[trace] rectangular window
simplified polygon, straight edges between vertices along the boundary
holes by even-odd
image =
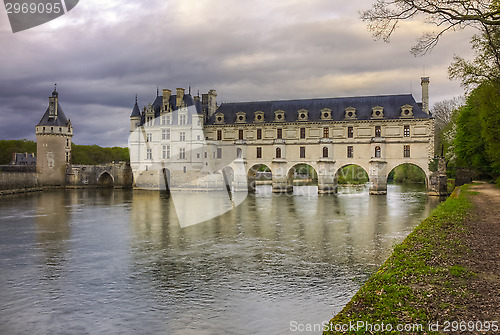
[[[180,159],[186,159],[185,148],[180,148],[179,160]]]
[[[161,116],[161,124],[164,125],[166,124],[166,115],[162,115],[164,116]]]
[[[348,132],[347,136],[348,138],[352,138],[354,137],[353,134],[354,136],[353,128],[351,125],[349,128],[348,126],[348,131],[346,132]]]
[[[300,158],[305,158],[305,149],[307,148],[303,147],[300,147]]]
[[[262,138],[262,129],[257,129],[257,140],[263,139]]]
[[[353,158],[353,146],[347,146],[347,158]]]
[[[168,145],[164,145],[162,149],[162,158],[165,159],[169,159],[170,157],[170,146]]]
[[[410,137],[410,127],[409,125],[405,125],[404,128],[404,137]]]
[[[147,142],[151,142],[152,140],[152,134],[151,133],[147,133],[146,136],[146,140]]]
[[[323,138],[329,138],[329,129],[328,127],[324,127],[323,130]]]
[[[166,128],[168,129],[162,129],[162,140],[170,140],[170,128]]]
[[[375,126],[375,137],[381,137],[381,126]]]
[[[244,136],[244,132],[243,129],[240,129],[238,133],[239,140],[243,140]]]
[[[282,128],[278,128],[277,131],[277,139],[282,139]]]
[[[180,115],[179,118],[179,124],[182,125],[186,124],[187,116],[185,115]]]
[[[257,146],[256,151],[257,158],[262,158],[262,147],[258,147]]]
[[[217,148],[217,157],[218,159],[222,158],[222,148]]]
[[[204,152],[204,158],[207,159],[208,153],[206,152]]]
[[[306,128],[300,128],[300,139],[305,139],[306,137]]]
[[[186,140],[186,136],[185,134],[187,133],[183,132],[180,132],[180,141],[184,141]]]
[[[171,116],[169,115],[165,115],[165,121],[166,119],[165,124],[171,124]]]
[[[410,145],[404,145],[404,156],[405,158],[409,158],[410,156]]]
[[[147,158],[148,160],[152,160],[152,149],[147,149]]]
[[[222,130],[217,130],[217,140],[220,141],[222,140]]]

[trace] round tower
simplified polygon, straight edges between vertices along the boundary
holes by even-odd
[[[37,167],[38,181],[40,186],[61,186],[65,185],[67,165],[71,162],[71,139],[73,135],[73,129],[70,120],[67,119],[58,101],[58,93],[55,87],[49,100],[49,106],[40,121],[36,126],[37,148]]]

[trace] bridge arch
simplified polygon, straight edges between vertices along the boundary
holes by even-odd
[[[222,170],[222,174],[224,183],[227,190],[227,191],[231,192],[233,188],[233,185],[235,177],[234,169],[230,166],[225,166]]]
[[[105,171],[103,172],[102,172],[98,178],[97,182],[97,186],[101,188],[109,188],[114,187],[114,180],[112,176],[109,172]]]
[[[247,174],[247,182],[249,191],[255,191],[257,183],[258,182],[262,181],[271,183],[272,179],[272,172],[271,168],[268,164],[260,163],[256,163],[249,167]]]
[[[288,170],[286,176],[286,183],[288,187],[288,191],[293,191],[294,184],[301,183],[308,183],[318,185],[318,171],[317,167],[316,167],[311,164],[303,162],[305,163],[297,163],[291,166]],[[300,186],[299,184],[294,186]]]
[[[169,169],[167,168],[162,168],[161,172],[162,172],[161,176],[159,177],[161,178],[160,183],[160,190],[165,190],[166,192],[170,192],[171,177],[171,173]]]
[[[335,173],[335,179],[338,184],[363,184],[369,182],[369,178],[368,169],[362,165],[353,163],[348,163],[350,164],[345,164],[339,167]]]
[[[429,184],[429,173],[427,169],[425,169],[417,163],[409,162],[403,162],[399,164],[395,164],[390,170],[388,169],[387,179],[388,181],[390,177],[392,172],[396,170],[398,167],[409,166],[417,167],[420,172],[421,172],[421,176],[416,176],[417,179],[412,180],[409,182],[419,182],[423,181],[425,184],[427,188]]]

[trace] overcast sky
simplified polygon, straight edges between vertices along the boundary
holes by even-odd
[[[35,139],[34,128],[47,108],[49,96],[56,82],[62,109],[74,126],[73,142],[77,144],[97,144],[103,146],[126,146],[129,132],[129,116],[137,93],[140,107],[154,101],[157,88],[192,87],[192,93],[205,93],[210,89],[217,89],[219,103],[224,102],[411,93],[421,102],[420,76],[430,76],[430,104],[464,94],[458,83],[449,81],[446,71],[455,53],[467,58],[473,57],[469,42],[471,32],[464,31],[447,34],[431,53],[422,57],[413,57],[409,51],[420,34],[429,29],[423,22],[402,22],[389,44],[374,40],[359,17],[358,11],[369,8],[372,1],[366,0],[150,0],[146,1],[82,0],[74,9],[56,20],[34,28],[13,34],[4,7],[0,10],[0,139]]]

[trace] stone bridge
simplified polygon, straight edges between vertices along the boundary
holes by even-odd
[[[83,187],[89,186],[123,188],[128,188],[132,186],[133,180],[132,171],[129,164],[123,162],[113,163],[98,165],[68,165],[66,172],[66,186]]]

